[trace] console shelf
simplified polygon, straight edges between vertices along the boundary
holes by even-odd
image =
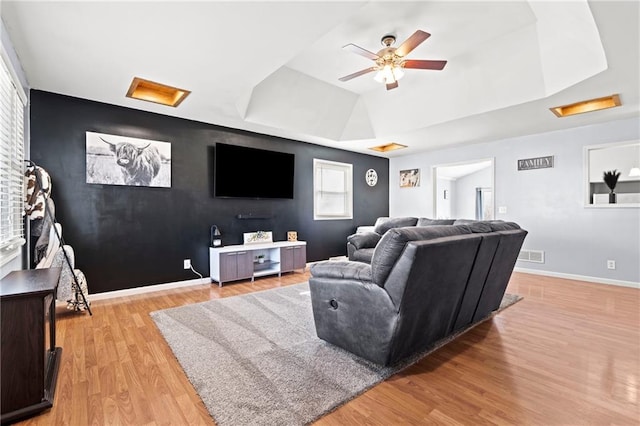
[[[278,241],[280,242],[260,243],[219,247],[210,247],[210,277],[212,282],[217,282],[221,287],[224,282],[246,279],[276,274],[280,276],[282,272],[291,272],[299,269],[303,271],[306,269],[306,242],[302,241]],[[265,260],[262,264],[258,262],[258,256],[263,256]]]

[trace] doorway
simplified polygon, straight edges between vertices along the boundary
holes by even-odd
[[[433,202],[434,218],[443,219],[466,219],[491,220],[495,218],[494,207],[494,158],[476,160],[432,166],[433,186]]]

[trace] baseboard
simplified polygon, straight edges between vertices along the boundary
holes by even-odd
[[[573,280],[620,286],[640,289],[640,283],[636,282],[619,280],[608,279],[604,278],[587,276],[572,274],[562,273],[517,267],[515,267],[513,271],[524,273],[538,275],[548,276]]]
[[[205,284],[211,284],[211,280],[208,276],[204,278],[199,278],[195,279],[169,283],[147,286],[133,288],[101,293],[89,294],[87,298],[91,302],[119,297],[135,295],[165,290]]]
[[[147,293],[165,290],[207,284],[211,284],[211,279],[208,277],[168,283],[107,292],[91,294],[88,295],[88,299],[92,302],[97,300],[101,300]],[[595,277],[539,270],[515,267],[513,271],[523,273],[575,280],[589,282],[620,286],[635,288],[640,289],[640,283],[631,281],[615,280]],[[317,262],[310,262],[306,265],[308,267]]]
[[[176,282],[147,286],[133,288],[101,293],[89,294],[87,297],[90,302],[101,300],[134,295],[165,290],[198,285],[211,284],[210,276],[201,278]],[[305,268],[306,271],[311,264],[316,262],[308,262]]]

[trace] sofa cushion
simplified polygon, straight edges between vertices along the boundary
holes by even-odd
[[[443,225],[453,225],[455,221],[455,219],[437,219],[423,218],[419,218],[417,222],[416,226],[422,226]]]
[[[472,233],[468,226],[435,225],[433,226],[393,228],[384,234],[375,249],[371,261],[373,282],[383,287],[388,276],[405,247],[406,243],[410,241],[425,240],[457,235],[468,234]]]
[[[357,250],[365,248],[374,248],[380,240],[381,235],[374,232],[368,232],[366,233],[359,233],[353,234],[347,237],[347,241],[352,244],[355,248]]]
[[[490,221],[489,224],[491,228],[492,231],[500,231],[517,230],[522,228],[517,224],[513,222],[497,221]]]
[[[359,262],[369,263],[370,265],[375,249],[375,247],[371,248],[363,248],[356,250],[352,253],[352,255],[349,260]]]
[[[489,221],[482,221],[466,219],[459,219],[454,221],[454,225],[465,225],[470,227],[472,233],[488,233],[492,231]]]
[[[411,226],[415,226],[418,219],[415,217],[394,217],[392,218],[380,218],[376,221],[374,229],[375,232],[381,235],[385,234],[389,229],[403,227]]]
[[[477,233],[485,233],[499,231],[514,230],[521,229],[519,225],[514,222],[508,222],[501,220],[491,220],[483,221],[467,219],[458,219],[453,223],[456,225],[462,224],[467,225],[471,228],[472,232]]]

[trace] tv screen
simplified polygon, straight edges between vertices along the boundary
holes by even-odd
[[[295,158],[294,154],[227,144],[216,143],[214,154],[214,193],[216,197],[287,199],[292,199],[294,195],[294,172]]]

